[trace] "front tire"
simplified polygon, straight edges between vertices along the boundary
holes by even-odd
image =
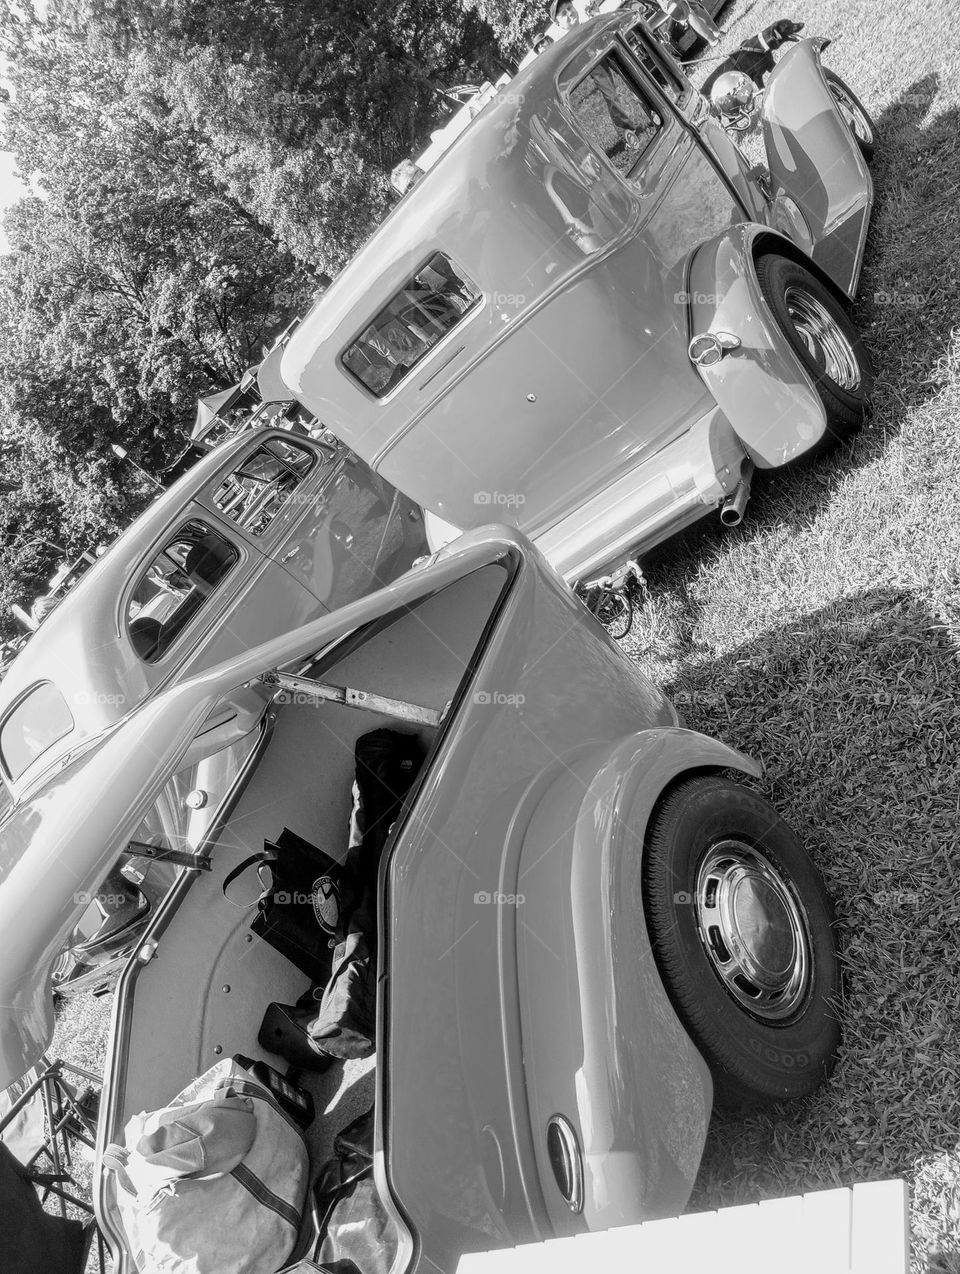
[[[820,875],[787,825],[761,797],[736,783],[714,776],[687,779],[670,792],[656,813],[644,851],[643,894],[646,919],[660,975],[677,1013],[712,1071],[716,1105],[749,1109],[812,1093],[832,1070],[841,1032],[837,1012],[840,984],[832,907]]]
[[[827,427],[822,439],[805,454],[817,455],[848,439],[860,430],[867,416],[874,380],[872,365],[861,336],[842,304],[828,288],[805,267],[780,254],[768,253],[757,258],[756,266],[760,288],[780,328],[811,377],[826,413]]]
[[[869,161],[874,156],[876,144],[875,128],[872,118],[858,98],[844,81],[833,72],[824,68],[825,79],[845,121],[850,129],[865,160]]]

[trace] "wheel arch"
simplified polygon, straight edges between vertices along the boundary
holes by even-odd
[[[700,377],[729,422],[749,459],[760,469],[781,467],[818,444],[827,429],[827,415],[812,379],[768,305],[760,285],[755,247],[758,242],[809,267],[812,260],[781,233],[757,223],[745,223],[728,229],[699,247],[690,260],[687,283],[689,336],[729,334],[737,339],[737,347],[716,363],[696,367]]]
[[[653,727],[610,743],[595,744],[562,769],[540,799],[524,834],[514,889],[524,903],[515,911],[523,1062],[538,1079],[530,1091],[530,1115],[544,1193],[560,1225],[564,1204],[556,1197],[540,1131],[558,1110],[573,1123],[583,1149],[587,1204],[583,1216],[588,1230],[677,1214],[684,1207],[695,1178],[709,1121],[713,1088],[707,1066],[676,1013],[654,962],[645,920],[624,896],[624,883],[639,897],[644,844],[653,811],[672,786],[698,774],[732,771],[758,779],[762,771],[755,762],[721,742],[681,727]]]
[[[788,237],[768,228],[763,228],[756,233],[749,244],[752,263],[755,270],[759,258],[768,253],[776,253],[807,269],[818,281],[822,283],[845,308],[849,308],[852,299],[823,268],[801,247]]]

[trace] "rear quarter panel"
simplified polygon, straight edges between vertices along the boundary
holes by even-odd
[[[664,788],[683,772],[706,767],[757,771],[750,761],[714,740],[679,728],[654,728],[586,752],[562,772],[540,802],[525,835],[517,879],[524,903],[516,911],[524,1063],[539,1170],[552,1223],[558,1232],[601,1229],[680,1213],[685,1205],[696,1175],[710,1114],[712,1086],[704,1063],[677,1018],[662,985],[645,922],[641,886],[643,842],[651,814]],[[572,1217],[555,1184],[546,1152],[547,1120],[559,1111],[575,1126],[583,1152],[585,1184],[583,1216]]]
[[[517,925],[523,925],[522,909],[498,905],[492,896],[518,894],[520,857],[526,829],[541,795],[561,771],[579,791],[580,781],[569,763],[586,752],[641,729],[674,725],[674,711],[654,687],[640,676],[554,574],[537,569],[516,578],[467,694],[398,842],[386,875],[383,968],[386,978],[382,1123],[386,1172],[394,1197],[421,1239],[420,1268],[453,1269],[459,1253],[548,1237],[554,1228],[542,1189],[527,1097],[528,1077],[516,959]]]

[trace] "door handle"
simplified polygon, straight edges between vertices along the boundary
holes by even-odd
[[[281,557],[281,562],[286,562],[298,555],[300,551],[300,546],[298,545],[293,548]]]

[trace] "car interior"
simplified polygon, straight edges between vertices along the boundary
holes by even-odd
[[[181,873],[146,937],[157,942],[155,955],[121,980],[117,998],[112,1061],[107,1068],[111,1101],[108,1140],[121,1140],[123,1126],[133,1113],[157,1109],[221,1058],[242,1055],[286,1072],[286,1061],[263,1048],[257,1038],[268,1003],[293,1004],[311,984],[303,970],[251,931],[260,884],[253,870],[238,878],[224,897],[225,876],[287,830],[340,861],[347,850],[358,739],[381,726],[417,735],[425,758],[418,779],[429,771],[450,713],[508,581],[507,566],[496,563],[480,569],[410,607],[386,615],[298,669],[301,678],[415,704],[432,711],[441,721],[436,727],[398,719],[391,714],[288,693],[266,715],[241,788],[224,819],[209,819],[212,835],[198,848],[209,855],[210,870]],[[335,1136],[373,1105],[377,1054],[334,1063],[321,1073],[302,1071],[287,1074],[312,1093],[317,1114],[307,1133],[313,1169],[330,1157]],[[417,782],[413,783],[405,809],[416,802]],[[382,854],[388,858],[398,823]],[[318,945],[330,941],[318,928]]]

